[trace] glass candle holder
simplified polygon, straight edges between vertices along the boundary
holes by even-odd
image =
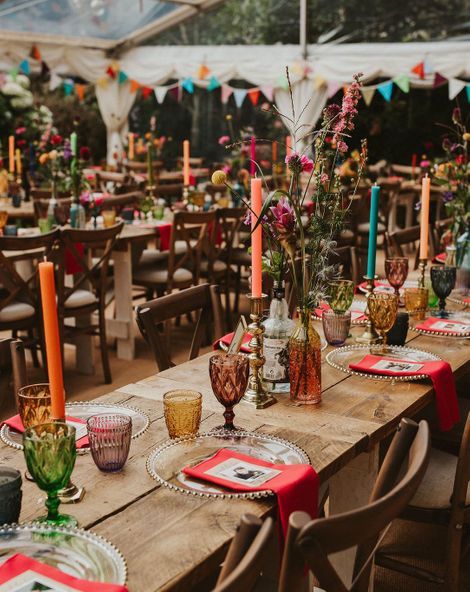
[[[219,403],[225,407],[224,415],[225,424],[219,428],[227,430],[234,430],[236,429],[233,423],[234,416],[233,407],[238,404],[245,393],[247,388],[249,375],[249,361],[248,357],[240,354],[228,354],[222,353],[213,355],[209,361],[209,371],[212,389]]]
[[[329,283],[328,290],[330,298],[329,303],[332,310],[337,313],[344,313],[351,307],[354,297],[354,291],[355,289],[354,282],[350,280],[337,280]]]
[[[132,419],[128,415],[120,414],[98,414],[87,419],[87,426],[90,449],[92,457],[98,469],[104,472],[116,472],[121,470],[125,464],[127,460],[129,452],[132,434]]]
[[[340,346],[344,344],[349,334],[351,323],[351,312],[347,311],[342,313],[337,313],[333,310],[325,310],[322,315],[322,320],[324,335],[329,345],[336,346]]]
[[[429,292],[427,288],[417,287],[419,288],[405,288],[405,307],[408,313],[414,316],[418,320],[424,320],[426,311],[428,307]]]
[[[436,295],[439,297],[439,311],[433,312],[432,315],[441,318],[448,318],[449,314],[446,310],[446,299],[455,287],[456,279],[456,268],[454,267],[438,265],[439,266],[432,266],[430,272],[432,286]]]
[[[408,275],[408,271],[409,265],[407,257],[396,257],[396,258],[385,259],[385,271],[386,277],[391,286],[394,288],[396,296],[399,297],[399,290],[405,282]]]
[[[22,494],[21,486],[22,484],[21,472],[11,467],[4,466],[0,466],[0,524],[18,523],[21,508]]]
[[[198,432],[201,419],[202,407],[202,394],[196,391],[186,390],[173,390],[164,394],[163,399],[165,422],[171,439],[185,436],[195,436]]]
[[[51,419],[51,398],[49,384],[46,383],[29,385],[19,388],[17,393],[18,411],[25,429],[37,425],[48,423]]]

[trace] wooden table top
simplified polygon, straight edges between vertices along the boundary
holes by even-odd
[[[89,455],[81,455],[77,459],[72,481],[85,487],[87,492],[82,502],[62,509],[76,516],[81,526],[104,536],[117,545],[127,560],[129,571],[128,587],[131,592],[151,592],[159,590],[187,591],[219,568],[242,513],[249,511],[262,517],[273,512],[274,504],[271,500],[258,501],[201,499],[171,491],[158,485],[146,472],[145,463],[150,452],[168,438],[163,415],[162,396],[166,391],[180,387],[200,390],[203,395],[202,433],[222,423],[222,409],[211,392],[208,371],[209,354],[119,389],[97,400],[123,403],[140,408],[149,414],[152,423],[146,433],[132,442],[128,463],[120,474],[104,474],[99,472]],[[287,395],[278,396],[278,403],[264,410],[256,410],[242,403],[235,408],[235,423],[245,428],[286,438],[302,447],[309,455],[322,483],[361,453],[369,449],[393,431],[402,416],[412,416],[432,401],[433,391],[429,382],[392,382],[362,379],[343,373],[322,362],[323,401],[319,406],[296,406],[290,402]],[[422,336],[409,331],[409,342],[415,347],[445,355],[457,376],[469,371],[469,340]],[[21,521],[29,520],[45,512],[39,500],[40,494],[35,484],[24,481],[23,486],[23,502]],[[0,449],[0,463],[24,469],[23,453],[1,444]],[[353,334],[361,333],[364,328],[354,327]]]
[[[10,221],[16,218],[29,219],[34,219],[34,208],[33,201],[26,202],[22,200],[20,207],[14,207],[11,202],[11,200],[5,201],[1,200],[0,203],[0,211],[7,211]]]

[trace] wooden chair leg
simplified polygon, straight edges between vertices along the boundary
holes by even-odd
[[[99,315],[99,333],[101,356],[104,376],[105,384],[110,384],[112,381],[109,359],[107,342],[106,335],[106,326],[104,306],[100,306]]]
[[[36,344],[34,336],[33,331],[34,330],[30,329],[28,331],[28,337],[31,341],[31,355],[34,367],[39,369],[39,360],[38,358]]]
[[[445,585],[446,592],[459,592],[460,561],[461,557],[462,533],[462,527],[459,528],[455,525],[451,524],[449,529],[446,553],[446,562]]]

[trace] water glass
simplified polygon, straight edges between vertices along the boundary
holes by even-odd
[[[396,296],[399,297],[399,291],[405,282],[408,275],[408,270],[409,266],[408,259],[404,257],[396,257],[396,258],[385,259],[385,271],[387,279],[391,286],[394,288]]]
[[[456,279],[456,267],[437,265],[439,266],[432,266],[430,271],[432,286],[439,299],[439,311],[433,312],[432,315],[441,318],[448,318],[449,314],[445,309],[446,307],[446,299],[455,287]]]
[[[383,347],[379,348],[379,353],[384,355],[388,353],[387,344],[387,334],[391,329],[395,323],[398,310],[398,297],[394,294],[374,292],[368,296],[368,303],[369,317],[374,327],[380,335]]]
[[[17,395],[18,411],[25,429],[37,425],[47,423],[51,421],[51,398],[49,384],[45,383],[39,383],[22,387],[18,389]]]
[[[52,223],[50,219],[48,218],[39,218],[38,221],[38,226],[41,234],[45,234],[51,231],[52,229]]]
[[[114,226],[116,223],[116,213],[114,209],[108,209],[102,211],[103,223],[104,227],[107,228]]]
[[[329,300],[329,304],[332,310],[337,313],[345,313],[351,306],[353,301],[355,288],[353,280],[338,280],[330,282],[328,289],[330,299]]]
[[[351,323],[351,312],[347,311],[342,313],[337,313],[333,310],[325,310],[322,315],[322,320],[324,335],[329,345],[336,346],[340,346],[344,344],[349,334]]]
[[[185,436],[195,436],[198,432],[201,419],[202,409],[202,396],[200,392],[189,390],[173,390],[164,394],[163,398],[165,422],[171,439]]]
[[[116,472],[121,470],[125,464],[128,457],[132,434],[132,420],[130,416],[122,414],[99,414],[90,417],[87,421],[87,426],[90,449],[93,459],[98,469],[104,472]]]
[[[424,320],[426,311],[428,306],[429,293],[427,288],[417,287],[419,288],[405,288],[405,307],[409,314],[415,316],[417,320]]]
[[[233,422],[235,415],[232,407],[238,404],[245,393],[247,388],[249,375],[249,360],[247,356],[240,354],[230,354],[220,353],[212,356],[209,361],[209,372],[212,390],[219,403],[225,407],[224,415],[225,423],[219,428],[226,430],[237,430]]]
[[[17,469],[5,466],[0,466],[0,524],[18,523],[21,508],[22,494],[21,486],[22,482],[21,473]]]

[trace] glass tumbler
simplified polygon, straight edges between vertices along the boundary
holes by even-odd
[[[426,311],[428,306],[429,292],[427,288],[417,287],[419,288],[405,288],[405,308],[410,315],[414,315],[417,320],[424,320]]]
[[[324,334],[328,343],[333,346],[339,346],[344,344],[349,334],[351,323],[351,312],[347,311],[342,313],[337,313],[332,310],[325,310],[322,315],[322,321]]]
[[[132,418],[123,414],[98,414],[87,419],[87,426],[90,449],[93,459],[98,469],[104,472],[116,472],[121,470],[127,461],[131,441],[132,431]]]
[[[106,228],[114,226],[116,222],[116,213],[114,209],[108,209],[102,211],[103,223],[104,227]]]
[[[164,394],[163,399],[165,422],[171,439],[185,436],[195,436],[198,432],[201,419],[202,407],[202,396],[200,392],[189,390],[173,390]]]
[[[25,429],[37,425],[48,423],[51,419],[51,398],[49,384],[45,383],[39,383],[22,387],[18,389],[17,395],[18,411]]]
[[[354,297],[355,286],[353,281],[349,280],[339,280],[330,282],[328,289],[330,298],[329,303],[332,310],[337,313],[344,313],[351,307]]]

